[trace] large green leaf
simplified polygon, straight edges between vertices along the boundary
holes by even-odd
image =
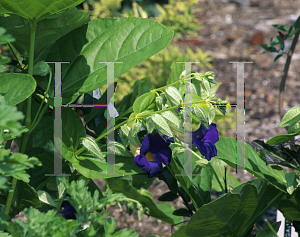
[[[235,236],[233,237],[245,236],[252,229],[253,225],[265,211],[268,208],[272,205],[270,202],[270,190],[273,186],[268,186],[266,179],[257,179],[243,184],[234,189],[232,193],[228,193],[215,201],[202,206],[191,218],[185,229],[185,235],[193,237],[220,236]],[[273,201],[278,201],[282,197],[278,194]]]
[[[245,168],[249,172],[259,178],[264,178],[268,180],[272,184],[276,187],[284,192],[286,192],[285,172],[282,168],[278,166],[274,166],[266,165],[265,160],[261,159],[259,155],[249,144],[245,144],[245,167],[237,167],[240,168]],[[216,144],[217,152],[218,150],[217,158],[222,160],[232,167],[236,169],[236,156],[237,152],[244,154],[244,143],[239,142],[235,140],[237,139],[220,137],[218,142]]]
[[[166,222],[170,224],[176,224],[183,221],[183,218],[178,216],[173,215],[172,213],[175,209],[171,204],[165,203],[155,204],[152,196],[150,192],[144,189],[138,190],[132,186],[132,176],[123,176],[125,177],[108,179],[107,181],[111,190],[115,193],[122,193],[129,198],[134,199],[140,202],[143,206],[148,207],[150,212],[149,215],[155,218]]]
[[[38,21],[45,18],[49,17],[51,15],[59,13],[68,9],[74,7],[84,1],[82,0],[25,0],[1,0],[0,5],[0,14],[9,13],[21,16],[30,20]]]
[[[58,40],[50,49],[45,61],[70,61],[71,63],[62,65],[62,73],[63,77],[62,88],[62,103],[64,104],[72,102],[77,98],[79,94],[86,93],[107,84],[107,67],[105,63],[99,63],[99,61],[104,62],[118,61],[124,63],[118,63],[114,65],[114,76],[117,77],[161,50],[167,46],[173,36],[173,31],[162,25],[152,20],[146,19],[128,17],[130,18],[107,18],[94,20],[83,26],[72,31]]]
[[[34,92],[36,87],[36,83],[33,77],[27,74],[15,73],[10,73],[6,74],[0,75],[0,94],[4,95],[4,98],[6,102],[6,104],[11,105],[16,105],[18,104],[27,98]]]
[[[52,16],[46,19],[40,21],[37,26],[35,41],[35,58],[45,49],[52,44],[58,39],[69,32],[78,27],[89,21],[89,14],[78,10],[75,7],[57,15]],[[19,16],[13,15],[8,16],[0,16],[1,26],[7,29],[7,32],[13,35],[18,41],[13,42],[13,46],[23,55],[27,55],[27,57],[29,53],[30,41],[30,26],[29,21]]]

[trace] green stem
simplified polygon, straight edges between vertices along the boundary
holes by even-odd
[[[52,71],[50,71],[49,74],[49,79],[46,91],[44,95],[44,97],[41,103],[34,119],[32,123],[32,127],[36,127],[35,123],[36,123],[37,120],[41,109],[45,100],[45,98],[48,93],[51,83],[52,75]],[[44,106],[48,108],[48,105]],[[30,132],[32,132],[33,129],[32,128]]]
[[[22,69],[21,63],[20,62],[13,49],[11,44],[9,42],[8,45],[13,54],[18,62],[20,70],[21,69]]]
[[[119,124],[113,128],[111,129],[107,132],[102,134],[97,138],[96,137],[95,142],[97,142],[106,136],[108,132],[109,133],[112,132],[112,131],[117,129],[127,123],[127,120]],[[78,155],[82,153],[85,149],[85,147],[83,147],[81,148],[75,152],[75,155]]]
[[[129,109],[128,109],[118,117],[115,119],[115,123],[116,122],[122,118],[130,112],[131,112],[131,111],[133,107],[132,105]]]
[[[12,190],[9,192],[8,197],[6,201],[6,203],[4,213],[5,215],[9,215],[9,212],[13,197],[14,191],[16,186],[17,180],[18,179],[14,178],[12,180]]]
[[[151,91],[151,92],[162,91],[164,90],[162,89],[164,89],[175,84],[185,81],[185,78],[181,79],[177,81],[162,87],[152,90]],[[191,79],[193,79],[192,77]]]
[[[227,193],[226,192],[221,183],[216,172],[212,166],[210,162],[208,164],[209,168],[210,167],[214,174],[219,185],[222,190],[223,194]]]
[[[210,167],[214,174],[219,185],[222,190],[222,192],[225,194],[226,193],[225,190],[222,185],[217,175],[217,174],[213,168],[210,162],[208,162],[208,166]],[[192,153],[193,154],[198,158],[201,160],[201,159],[205,159],[201,157],[195,152],[189,148],[188,147],[184,147],[187,149],[191,151]]]
[[[30,37],[30,44],[29,61],[28,74],[32,76],[33,76],[34,53],[35,37],[37,25],[37,21],[30,21],[31,28]],[[12,182],[12,191],[8,193],[8,196],[6,202],[4,214],[8,216],[9,212],[13,198],[15,189],[17,183],[17,179],[13,177]],[[25,117],[24,124],[30,131],[31,127],[31,101],[32,97],[30,95],[27,100],[27,104],[26,113]],[[29,134],[29,131],[24,134],[23,133],[22,141],[20,149],[20,153],[25,153],[26,147],[30,132]]]
[[[276,232],[271,225],[267,219],[264,220],[272,232],[276,237],[279,237]]]

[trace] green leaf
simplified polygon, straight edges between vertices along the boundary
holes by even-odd
[[[283,134],[277,135],[273,137],[266,142],[266,144],[273,145],[279,145],[279,144],[287,142],[294,138],[295,136],[300,135],[300,131],[297,131],[299,132],[288,134]]]
[[[135,113],[139,113],[143,112],[147,110],[153,110],[155,107],[155,99],[156,95],[155,92],[149,92],[145,94],[144,94],[136,99],[133,105],[133,110]]]
[[[163,194],[159,197],[158,196],[158,201],[166,201],[170,202],[173,201],[178,198],[178,195],[173,193],[174,192],[167,192]]]
[[[104,158],[100,149],[94,140],[89,137],[87,137],[82,139],[82,145],[89,151],[98,158],[103,161],[105,161],[105,158]]]
[[[35,59],[43,51],[57,40],[71,31],[89,21],[89,14],[78,10],[74,6],[74,8],[68,10],[61,13],[42,20],[38,23],[36,33],[35,43],[34,47]],[[27,19],[25,19],[22,17],[14,15],[8,16],[0,16],[1,25],[7,29],[8,33],[12,34],[18,40],[13,43],[13,46],[23,55],[28,56],[29,52],[30,42],[30,25]]]
[[[24,154],[18,153],[10,153],[10,150],[2,149],[0,149],[0,164],[1,162],[0,170],[0,174],[4,176],[13,177],[19,180],[21,180],[27,183],[29,182],[29,178],[30,178],[29,174],[27,174],[25,170],[32,168],[37,165],[41,167],[41,163],[40,163],[37,158],[33,157],[28,158],[28,156]]]
[[[272,25],[273,27],[279,30],[284,32],[288,32],[290,28],[290,27],[282,25]]]
[[[271,229],[267,226],[267,227],[260,231],[254,236],[256,237],[274,237],[274,234]],[[279,222],[276,222],[271,225],[272,227],[276,232],[277,233],[280,227],[281,223],[281,221],[277,221]]]
[[[204,124],[206,128],[209,128],[208,121],[207,122],[208,114],[209,110],[207,106],[201,106],[197,104],[193,106],[193,111],[196,116],[200,121],[200,122]]]
[[[133,158],[115,155],[115,173],[113,174],[107,174],[107,163],[95,158],[88,155],[81,155],[76,157],[74,156],[70,158],[68,156],[68,160],[73,163],[72,164],[74,168],[84,176],[88,178],[98,178],[105,179],[113,177],[115,177],[115,175],[131,175],[143,173],[142,169],[135,164]]]
[[[151,116],[151,118],[157,130],[161,133],[168,136],[173,137],[172,131],[171,130],[165,118],[159,114],[156,113]]]
[[[269,190],[268,192],[269,187],[265,179],[257,179],[252,181],[245,183],[234,189],[232,193],[228,193],[215,201],[201,207],[191,218],[186,228],[186,234],[189,236],[198,237],[222,235],[227,236],[246,236],[246,233],[250,230],[266,208],[267,207],[272,205],[268,203]],[[281,196],[276,196],[279,201]]]
[[[178,185],[177,181],[168,168],[169,167],[164,167],[162,173],[156,177],[160,178],[159,179],[164,181],[167,185],[171,192],[174,192],[172,193],[176,194],[178,190]]]
[[[21,112],[17,111],[17,108],[12,106],[5,105],[1,105],[0,103],[0,112],[1,110],[0,117],[0,132],[1,134],[1,130],[8,129],[10,134],[14,136],[20,136],[23,130],[23,128],[19,121],[19,120],[24,118],[24,116]],[[2,139],[5,140],[9,140],[7,139]]]
[[[0,76],[0,94],[4,95],[4,98],[6,102],[6,104],[11,105],[16,105],[26,99],[34,92],[36,87],[36,83],[33,77],[27,74],[15,73],[9,73],[1,75]]]
[[[115,141],[111,142],[109,142],[107,146],[107,149],[119,156],[127,157],[132,158],[133,158],[133,157],[132,153],[128,150],[121,144]]]
[[[174,224],[183,221],[182,217],[177,217],[171,213],[175,210],[173,206],[167,203],[155,204],[152,197],[151,193],[144,189],[138,190],[132,186],[132,176],[123,176],[125,177],[107,179],[109,186],[114,193],[123,193],[126,197],[131,198],[139,202],[145,207],[149,208],[150,212],[150,216],[155,217],[153,218],[159,219],[170,224]]]
[[[300,163],[300,154],[294,151],[284,147],[283,144],[279,145],[269,146],[271,145],[266,144],[262,141],[258,140],[255,140],[251,143],[256,146],[257,150],[262,151],[263,151],[267,165],[272,164],[279,164],[283,165],[290,164],[298,163]]]
[[[25,207],[31,207],[40,208],[42,207],[39,197],[34,188],[32,188],[29,184],[19,180],[16,185],[13,201],[13,204],[14,214],[18,214],[20,211],[24,210]]]
[[[285,113],[285,114],[280,122],[278,126],[280,127],[284,127],[293,125],[294,124],[300,120],[300,107],[294,107],[290,109]]]
[[[176,63],[179,62],[183,62],[187,61],[187,57],[186,54],[184,54],[174,62],[172,63],[171,68],[171,72],[169,77],[167,81],[167,85],[178,81],[180,78],[181,73],[184,71],[184,63]],[[173,85],[176,89],[180,89],[179,88],[180,83],[177,83]]]
[[[57,204],[47,192],[42,190],[38,190],[40,191],[37,191],[38,197],[39,195],[39,200],[44,203],[45,203],[54,207],[57,207]]]
[[[105,235],[110,235],[115,231],[116,225],[116,221],[114,221],[112,217],[111,217],[107,219],[104,225],[105,233]]]
[[[162,112],[161,114],[167,122],[169,125],[171,127],[175,129],[179,129],[179,128],[181,124],[180,125],[180,120],[178,116],[172,111],[168,110],[169,111]]]
[[[179,92],[175,87],[171,86],[169,86],[165,91],[165,93],[168,99],[174,107],[175,106],[180,105],[183,101],[181,96]]]
[[[291,173],[286,173],[285,177],[286,179],[287,187],[287,191],[291,196],[298,185],[297,178],[297,176],[295,172],[289,172]]]
[[[300,121],[298,122],[297,122],[289,127],[288,130],[288,134],[299,133],[300,131]]]
[[[215,108],[213,107],[209,107],[208,111],[208,115],[209,125],[212,123],[214,119],[216,114],[215,113]]]
[[[50,49],[45,61],[70,61],[71,63],[62,65],[63,84],[62,93],[62,103],[67,104],[73,102],[81,94],[91,91],[104,85],[107,83],[107,67],[105,63],[99,63],[99,61],[112,62],[118,61],[124,63],[118,63],[114,65],[114,74],[115,78],[121,75],[130,69],[161,50],[167,46],[173,36],[173,31],[162,25],[150,19],[134,18],[131,17],[127,18],[102,18],[94,20],[72,31],[55,42],[55,43]]]
[[[299,221],[300,221],[300,188],[298,187],[293,193],[293,195],[286,194],[276,205],[274,205],[283,215],[288,221],[293,222],[294,220]]]
[[[62,156],[69,161],[72,160],[74,152],[75,152],[81,138],[85,137],[86,133],[81,120],[77,113],[75,112],[70,108],[64,108],[62,111]],[[56,142],[60,142],[57,139]]]
[[[190,217],[191,215],[191,214],[188,209],[184,208],[180,208],[176,210],[173,212],[173,215],[180,216],[185,216]]]
[[[274,59],[273,63],[274,62],[275,62],[282,56],[284,55],[282,54],[278,54]]]
[[[0,4],[0,14],[15,14],[33,21],[37,22],[54,14],[56,14],[76,6],[84,0],[56,0],[54,3],[53,0],[43,0],[42,2],[38,0],[29,0],[25,1],[19,0],[14,0],[13,2],[9,0],[2,0]]]
[[[249,172],[259,178],[265,178],[273,185],[284,192],[286,192],[285,172],[282,167],[276,166],[272,166],[266,165],[265,160],[261,159],[259,155],[249,144],[245,144],[245,167],[237,167],[245,169]],[[235,140],[237,139],[220,137],[218,142],[216,143],[216,147],[218,152],[217,154],[217,158],[222,160],[232,167],[236,169],[236,157],[237,151],[244,155],[244,144]]]

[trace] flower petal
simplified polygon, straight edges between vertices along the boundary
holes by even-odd
[[[206,157],[206,159],[210,161],[212,157],[216,156],[217,154],[217,150],[215,146],[212,142],[208,141],[204,141],[197,138],[196,138],[193,143],[198,149],[202,155]]]
[[[169,143],[166,143],[162,137],[157,133],[153,136],[150,149],[151,154],[152,153],[158,153],[165,148],[167,148],[169,145]]]
[[[150,164],[150,171],[148,177],[151,178],[151,177],[159,175],[161,173],[162,173],[163,170],[161,162],[149,162]]]
[[[165,148],[158,153],[157,153],[156,157],[157,156],[159,160],[160,161],[167,166],[168,166],[171,161],[172,154],[172,150],[168,147],[166,148]]]
[[[142,143],[141,150],[140,148],[140,153],[143,157],[144,156],[149,152],[152,142],[152,138],[153,139],[151,134],[146,134],[146,135]]]
[[[141,155],[137,155],[134,159],[134,163],[140,167],[145,173],[149,172],[150,168],[150,166],[149,162],[146,158],[146,157]]]
[[[214,144],[218,141],[219,141],[219,136],[218,132],[216,128],[216,124],[212,123],[213,124],[209,125],[209,129],[205,135],[204,137],[207,141],[208,140]]]

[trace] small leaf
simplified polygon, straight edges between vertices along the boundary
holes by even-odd
[[[133,111],[136,113],[140,113],[146,110],[153,110],[155,107],[155,100],[156,96],[155,92],[149,92],[145,94],[144,94],[136,99],[133,105]]]
[[[196,116],[200,121],[200,122],[204,124],[206,128],[210,127],[208,125],[207,119],[208,113],[207,115],[208,111],[208,110],[207,106],[194,105],[193,110]]]
[[[57,207],[57,204],[47,192],[42,190],[38,190],[37,193],[39,197],[39,200],[45,203],[54,207]]]
[[[166,111],[160,114],[166,119],[166,120],[168,123],[170,127],[177,129],[179,129],[180,124],[180,120],[178,116],[175,115],[175,113],[169,110],[167,111]]]
[[[166,120],[165,119],[165,118],[158,114],[153,114],[151,117],[152,120],[155,126],[158,130],[160,132],[165,135],[172,137],[173,137],[172,131],[171,130]]]
[[[210,107],[208,110],[208,117],[209,123],[210,125],[213,121],[215,117],[215,108],[214,107]]]
[[[104,158],[100,149],[95,141],[89,137],[85,137],[87,138],[83,138],[82,143],[85,148],[98,158],[104,161],[105,161],[105,158]]]
[[[273,27],[281,31],[288,32],[290,28],[290,27],[282,25],[272,25]]]
[[[178,216],[185,216],[190,217],[191,215],[191,213],[189,212],[190,211],[184,208],[181,208],[176,210],[171,214]]]
[[[298,121],[300,120],[300,107],[294,107],[290,109],[289,109],[283,117],[278,126],[281,127],[290,126],[294,124]]]
[[[295,172],[289,172],[291,173],[286,173],[285,177],[287,185],[287,192],[291,195],[292,195],[298,184],[297,180],[297,176]]]
[[[279,54],[274,58],[274,62],[276,62],[282,55],[283,54]]]
[[[173,193],[174,192],[169,192],[162,194],[159,198],[158,196],[158,201],[165,201],[169,202],[173,201],[178,198],[178,195]]]
[[[182,103],[182,99],[180,94],[178,90],[174,87],[173,86],[169,86],[165,91],[165,93],[168,99],[174,107],[175,106],[180,105]]]

